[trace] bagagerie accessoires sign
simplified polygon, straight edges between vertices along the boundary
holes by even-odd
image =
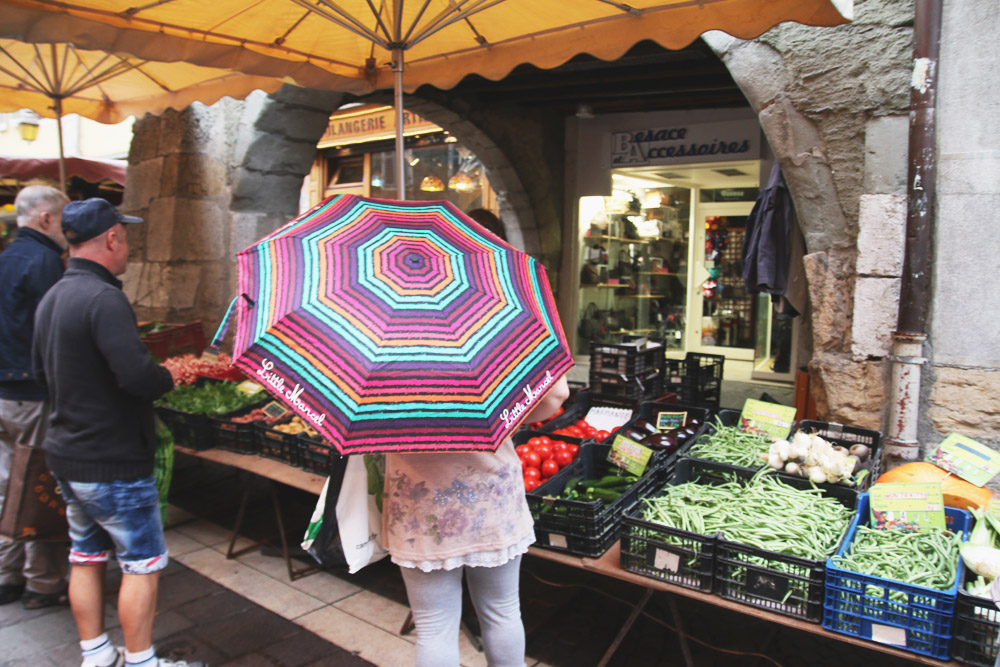
[[[664,164],[686,162],[753,159],[759,158],[760,150],[760,127],[753,121],[733,121],[717,123],[648,128],[611,133],[611,166]]]

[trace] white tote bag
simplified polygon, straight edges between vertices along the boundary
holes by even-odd
[[[350,574],[354,573],[369,564],[385,557],[388,553],[382,546],[382,521],[381,512],[384,471],[384,456],[349,456],[336,507],[336,516],[343,550]]]

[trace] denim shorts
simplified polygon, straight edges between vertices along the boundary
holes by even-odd
[[[166,567],[168,560],[161,519],[158,491],[152,476],[139,479],[92,483],[75,482],[57,478],[67,505],[67,517],[71,542],[69,563],[82,565],[108,562],[110,551],[114,550],[123,574],[148,574]]]

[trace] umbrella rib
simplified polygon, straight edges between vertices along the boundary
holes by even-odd
[[[50,92],[43,81],[24,65],[19,61],[4,48],[0,45],[0,51],[15,65],[25,74],[21,75],[14,71],[0,64],[0,70],[27,87],[45,95],[51,97]]]
[[[288,37],[312,12],[307,11],[302,14],[302,16],[279,37],[275,38],[274,43],[275,45],[280,46],[284,44]]]
[[[314,5],[307,0],[291,0],[310,11],[356,34],[372,41],[388,49],[387,42],[369,28],[361,23],[350,14],[331,2],[320,0]],[[328,12],[324,6],[330,8]],[[320,7],[321,3],[324,7]]]
[[[422,18],[428,7],[431,0],[424,0],[424,2],[406,33],[406,34],[400,41],[403,43],[408,43],[421,18]],[[398,2],[399,6],[401,6],[403,2]]]
[[[106,81],[121,75],[132,70],[138,69],[140,64],[134,64],[126,60],[121,60],[108,66],[105,70],[95,73],[91,71],[84,64],[83,66],[90,78],[86,79],[81,78],[78,82],[75,87],[67,88],[65,95],[68,96],[78,93],[91,87],[97,87],[105,101],[110,103],[110,99],[99,86]],[[165,89],[169,93],[169,89]]]
[[[442,29],[463,20],[472,15],[490,8],[507,0],[463,0],[455,3],[455,7],[444,10],[428,22],[426,26],[411,39],[409,46],[414,45],[426,39]],[[470,6],[463,8],[464,4]]]
[[[166,4],[175,1],[173,0],[158,0],[142,6],[129,8],[119,13],[120,16],[127,18],[133,17],[140,12]]]
[[[630,14],[635,15],[641,14],[642,10],[630,6],[624,3],[619,2],[615,0],[596,0],[598,2],[610,5]]]
[[[381,28],[386,37],[387,42],[395,41],[394,40],[389,26],[386,25],[383,19],[383,14],[385,7],[385,3],[383,2],[380,8],[376,9],[371,0],[366,0],[375,21]]]
[[[300,57],[306,62],[319,62],[361,71],[359,67],[355,64],[281,45],[277,45],[273,42],[266,42],[248,39],[244,37],[225,34],[197,28],[130,16],[129,20],[137,24],[153,28],[164,34],[189,38],[193,35],[203,38],[211,38],[243,47],[250,45],[264,49],[274,48]],[[106,21],[107,17],[121,18],[122,14],[87,6],[74,5],[64,2],[55,3],[50,0],[36,0],[41,5],[54,5],[63,10],[71,10],[84,14],[96,15],[98,21]],[[298,0],[291,0],[299,4],[309,7]]]

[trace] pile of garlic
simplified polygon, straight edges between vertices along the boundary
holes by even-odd
[[[760,454],[771,468],[807,478],[815,483],[841,483],[849,486],[854,484],[853,476],[870,454],[868,448],[863,445],[856,445],[849,450],[839,445],[834,445],[815,434],[797,432],[791,440],[778,440],[772,443],[767,454]]]

